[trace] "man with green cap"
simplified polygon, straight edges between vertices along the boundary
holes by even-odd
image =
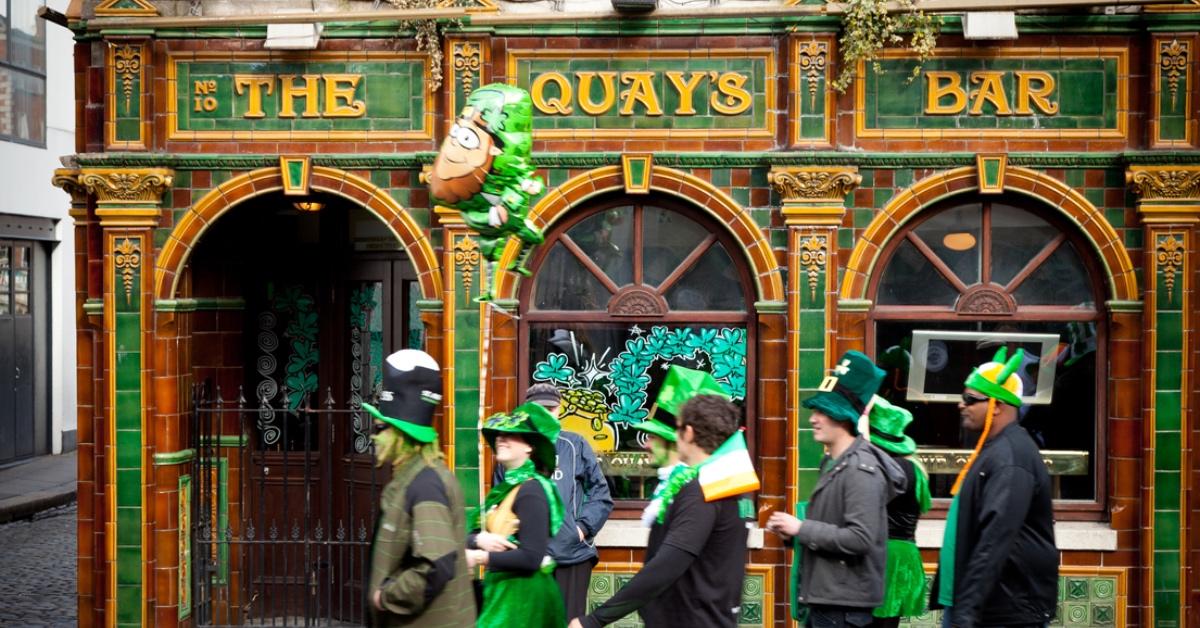
[[[884,582],[884,602],[874,610],[874,628],[896,628],[902,618],[919,616],[925,613],[926,601],[925,577],[921,556],[915,541],[915,532],[919,517],[930,509],[931,503],[927,472],[917,459],[912,457],[916,450],[916,442],[904,432],[913,419],[911,412],[876,395],[869,413],[869,438],[872,443],[892,456],[904,471],[907,487],[903,493],[890,501],[887,506],[887,558]]]
[[[874,608],[883,603],[887,532],[887,503],[906,489],[905,473],[895,461],[861,435],[873,399],[885,374],[865,355],[855,350],[844,354],[829,376],[822,381],[816,393],[801,404],[812,411],[810,417],[814,440],[826,446],[827,453],[820,464],[820,476],[805,509],[799,504],[798,513],[806,515],[804,520],[783,512],[773,512],[766,527],[791,541],[797,552],[793,581],[796,585],[793,613],[798,619],[806,616],[800,609],[807,609],[807,625],[817,628],[837,628],[869,625]]]
[[[362,404],[375,421],[374,446],[378,464],[392,466],[392,478],[381,494],[381,509],[372,548],[370,577],[367,592],[373,626],[442,626],[455,628],[475,623],[471,576],[460,541],[465,535],[464,497],[458,482],[443,464],[432,417],[442,398],[439,364],[423,351],[403,350],[388,356],[384,363],[383,386],[377,404]]]
[[[943,625],[967,628],[977,626],[1046,626],[1056,610],[1059,555],[1054,539],[1051,480],[1036,444],[1018,421],[1018,409],[1022,406],[1023,383],[1017,372],[1024,354],[1020,349],[1008,360],[1002,347],[991,361],[974,369],[967,379],[959,408],[963,428],[982,432],[979,441],[952,488],[953,497],[947,517],[938,571],[932,584],[931,608],[943,608]]]

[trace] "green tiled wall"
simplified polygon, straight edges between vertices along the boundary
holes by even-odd
[[[767,607],[771,602],[764,589],[765,577],[761,574],[747,573],[743,582],[741,612],[737,626],[763,626],[766,615]],[[604,572],[594,571],[591,576],[588,594],[588,611],[594,610],[618,592],[633,579],[635,572]],[[610,625],[616,628],[640,628],[644,625],[635,613]]]
[[[1183,262],[1175,274],[1173,284],[1168,290],[1168,266],[1157,264],[1154,275],[1156,281],[1154,319],[1155,336],[1154,425],[1154,462],[1153,601],[1155,624],[1165,626],[1178,624],[1181,601],[1180,590],[1180,556],[1182,552],[1180,534],[1182,516],[1180,492],[1181,478],[1182,423],[1181,402],[1184,362],[1183,326],[1184,322],[1184,297],[1188,264],[1185,250]],[[1186,239],[1183,235],[1157,233],[1154,244],[1156,249],[1171,248],[1172,242],[1182,247]]]
[[[885,73],[867,72],[865,78],[865,120],[867,129],[1116,129],[1120,107],[1117,90],[1118,80],[1118,57],[1097,55],[1090,57],[1063,58],[1055,57],[1004,58],[993,59],[942,57],[925,62],[922,76],[908,83],[914,61],[906,58],[881,60]],[[928,88],[928,72],[954,72],[960,76],[960,90],[973,95],[981,86],[969,81],[969,73],[981,70],[1004,71],[1002,83],[1012,115],[996,115],[997,108],[992,103],[984,103],[981,115],[968,115],[974,99],[969,97],[963,112],[953,115],[930,115],[925,113]],[[1055,78],[1055,88],[1048,99],[1060,107],[1054,115],[1044,113],[1031,104],[1032,115],[1016,115],[1018,87],[1014,72],[1019,70],[1048,72]],[[940,102],[944,105],[952,105],[953,99],[947,95]]]
[[[1086,576],[1060,575],[1058,582],[1058,600],[1055,617],[1049,626],[1053,628],[1101,628],[1118,626],[1118,613],[1122,600],[1118,599],[1118,578],[1114,575]],[[919,617],[903,620],[900,625],[909,628],[940,628],[942,624],[942,612],[937,610],[930,610]],[[932,574],[926,574],[927,589],[932,580]]]
[[[1160,60],[1158,88],[1159,97],[1158,112],[1158,131],[1154,141],[1185,141],[1189,116],[1196,113],[1188,111],[1189,100],[1188,96],[1191,92],[1194,61],[1177,74],[1172,82],[1171,68],[1161,66],[1180,57],[1191,60],[1195,52],[1190,50],[1191,43],[1185,37],[1184,41],[1156,41],[1159,48],[1155,56]],[[1173,81],[1175,85],[1175,90],[1170,89]],[[1194,110],[1195,105],[1191,103]]]
[[[141,97],[143,71],[142,66],[148,61],[143,53],[144,49],[140,44],[125,46],[118,46],[113,53],[120,62],[118,67],[136,67],[137,71],[122,74],[118,72],[115,78],[115,86],[114,139],[118,142],[131,142],[140,143],[147,140],[143,137]],[[131,51],[134,56],[127,56]]]
[[[464,284],[462,268],[458,265],[442,270],[452,276],[455,287],[454,320],[454,394],[455,422],[455,473],[463,489],[468,511],[478,506],[480,485],[488,483],[481,476],[478,423],[480,407],[480,309],[473,299],[480,294],[481,283],[485,280],[483,271],[487,266],[485,259],[480,254],[480,263],[471,268],[472,279],[469,291]]]
[[[828,263],[818,271],[815,291],[810,287],[808,275],[802,264],[799,269],[800,311],[797,325],[800,335],[797,361],[799,389],[796,399],[803,399],[813,394],[825,375],[826,288]],[[808,421],[809,410],[800,407],[799,412],[797,448],[797,500],[807,500],[819,477],[819,463],[824,454],[823,446],[812,439],[812,431]],[[833,245],[825,235],[817,235],[824,241],[827,261]],[[815,236],[806,235],[801,238],[800,251],[804,250],[804,242]]]
[[[117,579],[116,622],[118,626],[140,626],[142,622],[142,464],[142,402],[141,377],[142,361],[141,264],[126,268],[114,267],[111,281],[114,309],[115,371],[114,376],[115,394],[114,398],[116,514],[116,569]],[[121,247],[127,242],[140,251],[144,261],[147,248],[141,237],[120,238],[114,245]],[[125,291],[126,279],[132,282],[130,292]],[[132,276],[123,273],[132,269]]]

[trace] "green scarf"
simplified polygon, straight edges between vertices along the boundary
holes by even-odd
[[[660,508],[657,517],[658,524],[665,524],[667,511],[680,490],[688,483],[697,477],[700,465],[694,467],[684,464],[678,464],[666,481],[666,486],[660,494]]]
[[[478,528],[482,530],[485,515],[501,503],[510,492],[528,480],[533,479],[539,483],[546,495],[550,517],[550,534],[552,538],[561,526],[564,514],[564,509],[561,498],[554,486],[548,479],[536,472],[534,464],[531,459],[518,468],[505,470],[503,482],[495,485],[487,495],[482,507],[477,509],[476,518]]]
[[[915,482],[914,490],[920,513],[925,513],[929,511],[932,505],[930,492],[928,482],[928,473],[922,463],[916,457],[906,457],[912,464],[914,468]]]

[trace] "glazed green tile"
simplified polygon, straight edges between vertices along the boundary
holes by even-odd
[[[480,476],[480,470],[477,468],[455,468],[455,475],[459,482],[464,494],[466,503],[468,510],[479,505]]]
[[[807,428],[799,430],[797,442],[797,463],[800,468],[817,468],[821,460],[825,454],[824,446],[813,439],[812,430]],[[807,420],[808,412],[803,412],[804,416],[804,424],[807,425]]]
[[[117,505],[135,507],[141,505],[141,499],[142,479],[140,469],[135,468],[131,469],[117,469],[115,479],[117,495]]]
[[[1176,470],[1180,469],[1181,445],[1180,435],[1178,431],[1172,432],[1156,432],[1155,437],[1155,468],[1162,470]]]
[[[118,587],[129,585],[140,585],[141,581],[141,563],[137,560],[118,560],[116,565],[117,573],[117,581]],[[128,555],[126,556],[121,556],[118,558],[134,558]]]
[[[141,509],[136,507],[117,507],[117,546],[140,547],[141,541]]]
[[[141,386],[141,352],[118,352],[115,357],[116,364],[115,375],[115,385],[117,391],[139,391]]]
[[[117,465],[118,469],[136,469],[140,468],[141,462],[141,448],[119,445],[117,448]],[[118,432],[118,438],[122,433]]]
[[[839,228],[837,238],[838,247],[842,249],[849,249],[853,248],[855,240],[855,235],[853,229],[843,228]]]
[[[1122,207],[1115,209],[1108,209],[1104,210],[1105,218],[1110,225],[1115,228],[1123,228],[1125,219],[1125,211]]]
[[[117,429],[141,429],[141,391],[120,391],[115,394],[116,423]]]
[[[823,321],[815,316],[802,322],[800,328],[800,345],[803,347],[823,348],[825,337],[825,331]],[[806,289],[805,298],[809,294]],[[822,295],[818,291],[818,298]]]
[[[1180,476],[1179,472],[1157,471],[1155,475],[1155,500],[1154,507],[1156,511],[1160,510],[1177,511],[1180,506]]]
[[[819,479],[819,473],[814,470],[800,470],[797,474],[797,479],[796,494],[800,501],[805,501],[809,498]]]
[[[117,351],[140,351],[142,341],[141,314],[137,311],[122,311],[120,307],[115,315]],[[117,301],[124,303],[124,298],[118,297]],[[131,300],[136,302],[136,298]]]
[[[807,140],[821,140],[825,138],[825,130],[826,122],[824,117],[810,116],[801,117],[800,124],[800,138]]]
[[[116,599],[117,613],[116,622],[121,625],[141,626],[141,605],[142,591],[140,586],[118,586]]]
[[[1144,243],[1144,239],[1142,231],[1138,229],[1129,229],[1125,231],[1124,238],[1124,243],[1127,248],[1135,250],[1141,249]],[[1139,284],[1142,282],[1139,278]]]
[[[1175,566],[1178,567],[1178,558],[1176,553],[1179,548],[1180,541],[1179,536],[1180,516],[1178,512],[1158,511],[1154,513],[1154,542],[1156,567],[1164,557],[1175,560]]]
[[[1156,390],[1180,390],[1181,384],[1181,353],[1177,351],[1160,351],[1156,352],[1155,386]]]
[[[1181,391],[1176,391],[1154,392],[1155,412],[1155,430],[1179,430],[1181,426]]]
[[[1175,551],[1154,551],[1154,581],[1153,585],[1155,591],[1177,591],[1179,586],[1179,554]]]
[[[1078,189],[1084,187],[1085,183],[1085,171],[1080,169],[1070,169],[1065,172],[1065,181],[1068,186]]]

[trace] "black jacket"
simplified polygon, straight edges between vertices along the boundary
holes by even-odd
[[[1050,478],[1036,445],[1023,427],[1014,423],[986,442],[965,480],[958,496],[954,566],[953,625],[959,627],[1042,623],[1052,620],[1056,608],[1059,555],[1055,542]],[[938,598],[941,570],[932,583],[931,608],[941,608]]]

